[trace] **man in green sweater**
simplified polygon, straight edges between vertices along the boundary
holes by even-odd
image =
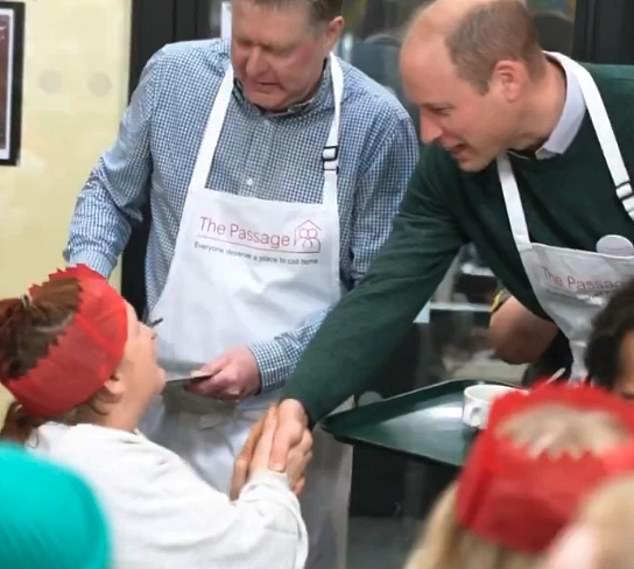
[[[460,247],[471,241],[512,295],[537,316],[554,322],[569,340],[574,360],[572,377],[584,377],[583,354],[592,316],[604,305],[606,296],[634,273],[634,198],[627,171],[634,171],[634,68],[592,65],[584,67],[566,57],[542,52],[527,8],[520,0],[437,0],[416,15],[402,48],[401,67],[407,97],[420,108],[421,136],[427,147],[413,176],[390,237],[359,286],[343,298],[329,314],[289,380],[278,413],[279,425],[272,468],[281,468],[285,454],[306,426],[317,422],[353,394],[362,391],[398,345],[418,311],[429,300]]]

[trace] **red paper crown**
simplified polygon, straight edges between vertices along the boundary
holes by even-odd
[[[36,303],[39,295],[43,294],[52,281],[63,280],[75,280],[79,286],[79,297],[76,312],[46,353],[28,373],[18,377],[0,378],[0,380],[30,415],[45,418],[57,416],[88,400],[112,375],[122,358],[127,336],[127,317],[125,301],[108,283],[102,276],[82,264],[50,275],[48,281],[40,285],[33,285],[29,290],[31,302]]]
[[[545,453],[534,456],[499,432],[498,427],[507,419],[529,409],[544,405],[558,404],[577,409],[607,412],[634,436],[634,406],[603,391],[589,386],[568,386],[545,385],[532,392],[516,391],[502,397],[492,405],[487,430],[479,435],[458,482],[457,515],[460,524],[487,541],[513,550],[531,553],[542,552],[575,514],[582,500],[599,484],[622,473],[634,471],[634,442],[596,456],[588,452],[578,458],[565,453],[556,459]]]

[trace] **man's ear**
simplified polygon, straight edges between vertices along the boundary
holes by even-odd
[[[125,391],[125,385],[119,372],[115,372],[104,384],[97,393],[97,396],[103,401],[107,403],[112,403],[118,401],[123,395]]]
[[[340,38],[343,31],[344,25],[344,20],[342,16],[337,16],[327,23],[324,37],[328,52],[330,52],[334,47],[336,43]]]
[[[497,62],[492,72],[488,87],[496,89],[508,103],[516,102],[521,96],[530,80],[528,73],[524,65],[519,62],[511,60],[502,60]]]

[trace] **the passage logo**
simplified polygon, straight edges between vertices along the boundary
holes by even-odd
[[[236,245],[258,250],[294,253],[319,253],[321,249],[321,228],[315,223],[309,219],[296,226],[292,233],[282,232],[278,233],[256,230],[238,223],[221,223],[208,216],[200,216],[200,221],[198,238]]]

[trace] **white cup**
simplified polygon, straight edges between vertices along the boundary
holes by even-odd
[[[483,385],[475,385],[465,388],[463,395],[463,406],[462,419],[463,423],[469,427],[477,429],[482,429],[486,427],[490,408],[494,400],[499,397],[513,391],[518,391],[515,388],[501,385]]]

